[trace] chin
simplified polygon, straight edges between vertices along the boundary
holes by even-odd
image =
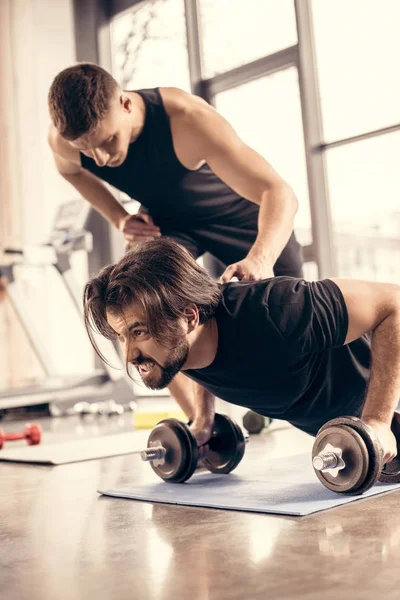
[[[159,390],[163,389],[167,387],[168,383],[164,383],[163,381],[157,380],[159,381],[154,380],[150,380],[146,381],[142,379],[143,382],[146,387],[152,390]]]
[[[120,166],[124,161],[125,160],[125,156],[123,157],[121,157],[114,159],[107,164],[108,167],[112,168]]]

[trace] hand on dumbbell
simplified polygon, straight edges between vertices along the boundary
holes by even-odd
[[[396,457],[397,453],[397,441],[395,436],[390,426],[386,423],[370,418],[362,418],[363,422],[370,426],[373,430],[381,446],[383,464],[389,463]]]
[[[355,417],[342,417],[329,421],[319,430],[314,443],[312,453],[313,467],[318,478],[327,488],[340,493],[357,494],[362,494],[374,485],[376,481],[391,483],[400,483],[400,456],[397,452],[397,446],[400,442],[400,413],[395,412],[391,426],[392,434],[396,442],[396,454],[394,458],[385,464],[385,452],[374,428],[367,423]],[[389,439],[389,448],[392,444],[392,440],[386,431],[385,440]],[[390,450],[389,457],[394,453]]]
[[[209,440],[212,434],[213,428],[213,422],[210,423],[203,420],[195,420],[189,424],[189,428],[196,441],[198,446],[201,447],[205,445]]]
[[[37,424],[29,424],[29,423],[25,425],[25,431],[21,432],[9,433],[5,434],[4,432],[0,427],[0,450],[3,446],[5,441],[14,441],[18,440],[25,439],[28,445],[36,445],[40,443],[41,439],[41,427]]]
[[[245,440],[242,430],[228,416],[216,414],[211,434],[206,444],[199,448],[193,434],[188,425],[176,419],[166,419],[157,424],[150,434],[147,448],[141,451],[142,460],[149,461],[155,473],[164,480],[177,483],[181,483],[188,480],[196,469],[199,458],[201,458],[203,466],[212,472],[223,474],[231,472],[239,463],[243,457],[245,448]]]

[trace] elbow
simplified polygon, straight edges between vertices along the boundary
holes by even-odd
[[[282,181],[275,185],[273,189],[273,193],[278,194],[283,201],[284,205],[284,209],[290,217],[290,218],[294,219],[298,211],[299,207],[299,203],[296,195],[293,189],[289,184],[284,181]]]
[[[299,204],[298,199],[294,191],[291,187],[292,186],[287,186],[288,189],[287,194],[290,199],[289,202],[290,209],[294,218],[295,217],[297,213],[299,208]]]

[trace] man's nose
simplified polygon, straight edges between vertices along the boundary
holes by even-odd
[[[109,156],[106,152],[98,150],[93,150],[93,156],[97,166],[100,167],[104,167],[106,164],[109,158]]]
[[[127,361],[132,363],[136,361],[140,355],[140,354],[139,350],[132,345],[127,345],[125,348],[125,357]]]

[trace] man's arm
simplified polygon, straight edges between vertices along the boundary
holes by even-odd
[[[287,242],[293,229],[294,218],[298,208],[298,201],[292,189],[263,157],[243,142],[232,127],[214,108],[194,97],[186,100],[188,109],[171,117],[171,127],[174,137],[174,145],[179,159],[190,149],[192,164],[207,162],[210,167],[221,179],[241,196],[260,205],[258,225],[258,236],[246,259],[228,267],[222,278],[223,282],[228,281],[235,275],[241,278],[260,279],[272,275],[272,268]]]
[[[371,425],[376,432],[381,441],[385,451],[385,461],[391,460],[397,454],[394,436],[390,435],[390,425],[400,398],[400,286],[389,284],[340,279],[332,279],[342,292],[347,308],[349,322],[345,343],[349,343],[367,332],[372,332],[371,361],[370,379],[366,398],[362,414],[362,419]]]
[[[94,175],[81,166],[80,153],[58,134],[57,130],[52,126],[49,132],[48,139],[58,171],[92,206],[98,212],[112,225],[121,230],[127,242],[140,241],[149,237],[155,237],[160,235],[159,228],[154,225],[150,216],[146,214],[142,215],[130,215],[101,181]]]
[[[189,378],[183,373],[179,372],[169,384],[168,388],[172,396],[186,415],[191,424],[190,428],[199,446],[207,442],[211,435],[215,412],[215,399],[213,395],[204,388]]]
[[[48,141],[53,153],[54,159],[59,172],[68,182],[72,184],[83,197],[108,221],[118,229],[121,221],[128,213],[101,181],[94,175],[88,171],[82,168],[79,151],[75,149],[65,140],[59,134],[53,125],[49,130]]]

